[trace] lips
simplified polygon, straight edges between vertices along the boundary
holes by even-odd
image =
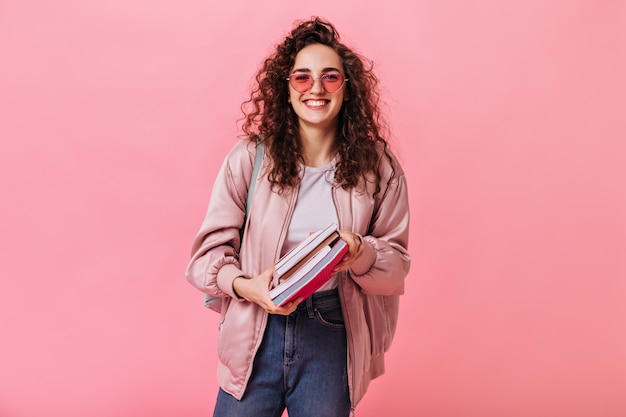
[[[317,99],[311,99],[309,100],[305,100],[304,103],[310,108],[319,108],[323,107],[328,104],[331,100]]]

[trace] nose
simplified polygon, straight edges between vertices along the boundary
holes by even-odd
[[[313,83],[310,89],[310,92],[316,94],[322,93],[326,90],[324,90],[321,77],[317,78],[312,78]]]

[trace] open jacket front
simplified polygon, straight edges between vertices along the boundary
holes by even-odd
[[[218,379],[221,387],[236,398],[241,399],[252,371],[253,361],[262,340],[267,320],[267,313],[257,305],[238,298],[233,291],[233,280],[240,276],[256,276],[279,260],[282,246],[296,202],[297,190],[286,191],[282,195],[272,190],[266,174],[271,158],[266,154],[256,185],[245,234],[241,243],[239,234],[244,218],[247,193],[255,155],[254,142],[244,138],[235,145],[225,160],[215,181],[208,209],[200,230],[193,243],[191,260],[186,271],[186,278],[200,290],[223,298],[218,341]],[[350,230],[363,236],[364,252],[348,271],[340,272],[338,285],[348,340],[348,377],[352,407],[356,406],[366,391],[370,381],[384,372],[384,354],[391,344],[397,321],[399,297],[404,291],[404,280],[410,268],[410,257],[407,251],[409,219],[407,188],[404,173],[394,158],[395,177],[389,181],[393,168],[384,156],[380,191],[374,198],[375,184],[368,181],[365,193],[362,186],[347,190],[333,186],[333,197],[338,216],[340,230]]]

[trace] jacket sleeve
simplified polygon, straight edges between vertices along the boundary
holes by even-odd
[[[389,295],[399,295],[404,293],[404,280],[409,271],[411,260],[408,250],[409,226],[409,209],[407,185],[405,175],[394,157],[395,175],[390,181],[385,180],[381,187],[380,196],[375,199],[375,207],[367,234],[363,236],[364,251],[362,255],[351,267],[349,271],[353,279],[366,294]]]
[[[198,289],[209,294],[220,297],[230,296],[238,299],[233,290],[232,283],[236,277],[247,276],[240,268],[239,256],[240,240],[240,231],[244,220],[247,191],[251,175],[254,155],[250,153],[249,140],[241,140],[233,148],[222,165],[214,183],[208,208],[200,229],[193,242],[191,252],[191,258],[185,273],[187,280]]]

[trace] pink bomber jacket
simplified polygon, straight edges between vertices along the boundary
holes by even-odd
[[[238,298],[233,291],[233,280],[240,276],[256,276],[278,261],[298,192],[288,192],[281,195],[271,190],[266,171],[271,157],[265,156],[256,185],[244,237],[240,243],[239,231],[244,219],[246,199],[255,155],[254,142],[244,139],[237,142],[224,161],[214,184],[206,216],[192,246],[192,255],[186,271],[186,278],[201,291],[223,298],[218,340],[218,380],[221,388],[241,400],[252,371],[253,360],[262,340],[267,320],[267,313],[257,305]],[[404,291],[404,280],[410,268],[410,257],[407,251],[409,232],[409,212],[406,180],[400,165],[393,159],[396,176],[389,182],[392,170],[387,158],[383,158],[381,190],[374,198],[375,185],[370,181],[364,194],[362,187],[346,190],[334,186],[333,193],[341,230],[349,230],[363,236],[364,252],[348,271],[340,273],[338,285],[348,340],[348,377],[352,407],[356,407],[366,391],[370,381],[384,373],[384,354],[391,344],[397,321],[399,297]]]

